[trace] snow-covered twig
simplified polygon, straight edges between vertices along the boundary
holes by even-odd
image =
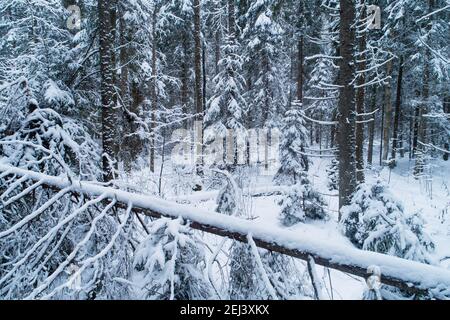
[[[278,297],[269,279],[265,270],[259,254],[258,249],[253,239],[251,234],[250,233],[247,237],[248,241],[255,259],[262,278],[265,284],[267,290],[274,300],[278,300]]]

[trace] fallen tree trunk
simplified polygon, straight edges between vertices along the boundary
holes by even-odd
[[[370,266],[378,266],[382,273],[380,280],[383,284],[394,286],[413,294],[424,294],[431,293],[434,298],[441,299],[447,299],[450,295],[450,271],[445,269],[378,253],[360,250],[348,245],[341,245],[318,240],[312,237],[274,226],[259,225],[254,222],[178,204],[157,198],[135,194],[108,187],[86,182],[74,181],[61,177],[54,177],[5,165],[0,163],[0,174],[5,175],[14,175],[38,182],[51,188],[62,189],[70,187],[72,191],[90,197],[105,195],[109,198],[117,200],[118,206],[127,207],[131,202],[134,212],[151,217],[183,218],[190,222],[191,227],[198,230],[246,243],[250,234],[258,247],[307,261],[312,257],[316,264],[365,278],[372,275],[366,273]]]

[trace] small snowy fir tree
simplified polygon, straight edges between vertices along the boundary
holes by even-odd
[[[379,180],[373,185],[367,184],[361,185],[355,194],[350,205],[342,208],[342,224],[346,235],[352,242],[356,246],[361,249],[378,252],[424,263],[432,263],[429,253],[434,250],[434,244],[430,238],[423,230],[425,222],[419,213],[409,214],[405,213],[402,205],[392,194],[384,183]],[[386,286],[382,286],[379,296],[385,298],[400,298],[406,294],[398,290]],[[370,292],[365,294],[365,298],[371,298]]]
[[[249,245],[238,242],[233,242],[230,254],[230,262],[229,297],[233,300],[254,299],[261,298],[260,293],[261,289],[260,282],[256,268],[256,262]],[[221,214],[244,217],[245,213],[241,190],[238,184],[232,175],[224,171],[217,172],[224,176],[226,181],[224,186],[220,192],[217,201],[216,211]]]
[[[333,159],[330,164],[326,170],[328,178],[328,182],[327,186],[330,191],[337,191],[339,188],[338,184],[339,182],[339,162],[337,159]]]
[[[308,143],[309,139],[307,130],[305,126],[305,122],[302,111],[300,110],[301,104],[297,103],[293,103],[291,110],[288,110],[285,115],[282,131],[282,137],[280,149],[281,153],[281,165],[273,180],[279,185],[293,185],[299,182],[305,177],[305,173],[309,170],[310,163],[306,153],[306,148],[308,148]]]
[[[295,264],[291,259],[283,255],[258,248],[257,253],[263,265],[263,270],[258,269],[254,250],[247,244],[238,242],[234,242],[231,247],[229,294],[230,299],[236,300],[249,299],[269,299],[273,298],[266,284],[261,278],[261,273],[264,272],[270,280],[270,285],[279,299],[288,299],[294,297],[302,297],[302,285],[293,276],[297,271]],[[243,181],[237,182],[235,178],[226,172],[220,172],[226,177],[227,182],[221,191],[217,200],[217,206],[216,211],[224,214],[245,217],[247,210],[244,204],[245,199],[242,195],[240,185]]]
[[[224,45],[222,46],[223,56],[219,63],[220,72],[214,79],[215,85],[213,97],[209,100],[205,117],[205,122],[207,126],[205,133],[205,141],[208,143],[212,141],[218,136],[225,138],[229,128],[238,133],[242,133],[244,129],[244,112],[246,104],[245,100],[241,94],[245,81],[242,75],[242,59],[239,55],[239,47],[233,35],[227,37]]]
[[[145,299],[168,300],[190,300],[207,299],[213,296],[211,285],[205,276],[205,252],[199,245],[200,241],[193,234],[191,229],[180,219],[174,220],[163,218],[155,221],[149,227],[150,234],[137,249],[134,260],[134,265],[136,272],[134,279],[142,289],[138,296]]]
[[[286,112],[282,133],[281,150],[281,166],[274,178],[274,182],[278,185],[282,185],[287,187],[284,197],[279,204],[282,206],[281,219],[283,225],[290,226],[303,221],[307,218],[314,219],[325,219],[327,216],[323,208],[324,202],[322,198],[318,192],[314,190],[308,178],[309,160],[306,154],[306,149],[308,146],[308,138],[302,113],[299,109],[300,105],[294,102],[293,108]]]
[[[383,253],[421,262],[430,263],[430,259],[428,254],[434,247],[433,243],[423,230],[424,221],[418,213],[410,215],[406,214],[403,207],[400,203],[391,193],[386,185],[379,180],[373,185],[365,184],[361,185],[355,194],[350,205],[343,208],[342,213],[342,223],[347,236],[358,248]]]

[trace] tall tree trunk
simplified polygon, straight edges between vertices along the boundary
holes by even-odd
[[[154,11],[152,17],[152,49],[151,72],[152,72],[151,77],[151,122],[150,126],[151,130],[150,153],[150,170],[153,174],[155,171],[155,163],[156,137],[155,126],[157,107],[158,102],[157,83],[157,47],[156,26],[157,20],[158,8],[155,4]]]
[[[412,147],[412,158],[416,158],[417,157],[418,139],[419,134],[420,118],[421,113],[419,105],[416,105],[414,112],[413,128]],[[420,97],[420,93],[417,89],[416,92],[416,97],[418,98]]]
[[[202,174],[203,158],[203,114],[204,110],[203,103],[203,96],[202,69],[202,55],[201,32],[201,13],[200,0],[193,0],[194,18],[194,60],[195,82],[195,92],[196,120],[199,124],[195,127],[201,131],[197,133],[197,137],[199,141],[196,141],[197,169],[197,173],[201,175]]]
[[[370,167],[373,165],[373,154],[374,148],[375,126],[375,122],[376,116],[374,113],[372,116],[372,121],[369,123],[368,128],[368,138],[369,142],[368,145],[367,162]],[[370,111],[371,113],[375,112],[376,108],[377,91],[377,87],[375,85],[373,88],[371,100],[370,105]]]
[[[115,117],[115,98],[114,82],[113,36],[113,28],[111,25],[111,9],[114,4],[112,1],[102,0],[98,0],[97,12],[98,16],[99,44],[100,68],[100,74],[101,78],[100,91],[102,107],[101,117],[102,119],[102,145],[103,149],[102,160],[103,175],[104,181],[109,181],[113,179],[113,169],[111,161],[115,160],[115,128],[116,124]]]
[[[191,113],[189,106],[188,108],[189,100],[189,67],[187,62],[188,60],[188,52],[189,48],[188,47],[187,36],[185,35],[182,39],[183,56],[181,64],[181,72],[180,76],[181,84],[181,91],[180,100],[183,112],[185,116]],[[185,130],[187,129],[192,125],[188,119],[183,122]]]
[[[202,97],[203,101],[202,102],[204,107],[206,106],[206,102],[207,82],[207,56],[206,43],[203,43],[202,48],[202,72],[203,76],[202,89]]]
[[[354,56],[355,34],[353,27],[355,20],[355,4],[353,0],[340,0],[340,52],[341,58],[339,62],[339,76],[340,94],[338,106],[339,112],[338,144],[339,152],[339,208],[349,204],[356,189],[355,137],[355,91],[354,86],[350,83],[353,81],[355,73]]]
[[[417,127],[416,144],[416,148],[422,153],[425,151],[422,144],[427,143],[427,120],[425,116],[428,112],[429,106],[429,86],[430,70],[428,60],[429,62],[430,56],[428,50],[426,50],[423,77],[423,84],[422,99],[423,103],[418,115],[417,123],[418,129]],[[423,157],[416,157],[416,161],[414,171],[415,175],[420,174],[423,170]]]
[[[119,37],[120,51],[119,55],[120,65],[120,78],[119,82],[120,102],[122,105],[121,120],[123,124],[122,129],[123,134],[118,137],[118,141],[120,141],[120,146],[119,157],[124,164],[124,168],[127,173],[131,173],[131,152],[130,148],[126,142],[126,136],[128,136],[131,131],[132,122],[125,110],[130,108],[130,102],[128,82],[129,80],[129,68],[127,63],[128,57],[128,48],[127,44],[128,40],[127,38],[128,32],[125,20],[122,15],[119,19]]]
[[[216,31],[214,44],[215,52],[215,74],[216,76],[219,72],[219,63],[221,56],[221,35],[219,31]]]
[[[383,137],[383,149],[382,160],[387,163],[389,151],[389,143],[391,130],[392,114],[392,91],[390,81],[385,87],[385,104],[384,102],[385,107],[384,112],[385,112],[384,116]],[[386,72],[387,76],[390,76],[392,72],[392,61],[388,61],[386,65]]]
[[[303,84],[304,64],[304,49],[303,51],[304,45],[304,38],[302,34],[298,42],[298,62],[297,83],[297,99],[302,105],[303,103]]]
[[[356,156],[357,182],[360,184],[364,183],[365,179],[364,170],[365,166],[364,161],[364,126],[363,117],[359,117],[356,119],[360,120],[356,125],[356,150],[355,148]],[[356,110],[357,114],[363,114],[365,111],[364,102],[365,104],[365,87],[363,86],[366,80],[365,74],[361,73],[356,84],[360,87],[357,89],[356,102]],[[366,68],[366,56],[365,52],[366,48],[366,36],[365,31],[359,38],[358,48],[360,55],[358,58],[362,61],[358,65],[358,70],[363,72]],[[361,18],[364,19],[366,15],[364,13]],[[362,5],[365,5],[365,1],[363,1]]]
[[[403,57],[400,57],[399,66],[399,70],[397,82],[396,98],[395,109],[393,136],[391,155],[391,160],[394,166],[396,165],[396,161],[397,147],[399,144],[399,129],[401,117],[401,104],[402,92],[403,70]]]
[[[423,81],[422,85],[423,89],[422,94],[422,107],[419,114],[418,125],[419,123],[417,142],[417,148],[423,153],[425,151],[421,143],[427,143],[427,120],[425,115],[428,113],[429,109],[430,83],[430,67],[431,53],[429,49],[425,46],[423,73]],[[414,171],[416,175],[423,171],[423,159],[417,159],[416,157],[416,162],[415,166]],[[434,0],[428,0],[428,13],[432,13],[434,5]],[[432,20],[426,24],[425,29],[426,34],[430,34],[432,27]]]

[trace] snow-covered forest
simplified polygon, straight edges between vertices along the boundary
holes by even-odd
[[[450,1],[441,0],[0,0],[0,300],[44,299],[75,300],[311,300],[450,299]]]

